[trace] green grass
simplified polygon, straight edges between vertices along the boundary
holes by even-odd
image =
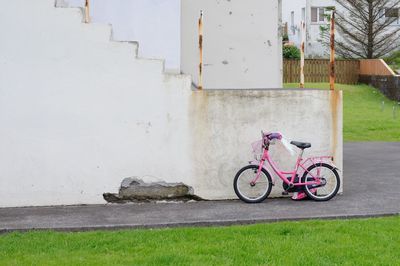
[[[343,90],[344,99],[343,122],[343,129],[344,141],[400,141],[400,106],[395,102],[388,99],[377,90],[367,85],[348,85],[336,84],[337,89]],[[310,88],[315,88],[328,89],[330,84],[324,83],[309,83],[304,86]],[[285,84],[285,88],[296,88],[299,84]],[[395,116],[393,110],[394,105],[395,106]]]
[[[0,265],[7,265],[400,265],[400,217],[395,217],[370,219],[290,222],[245,226],[148,230],[137,230],[109,232],[104,231],[76,233],[42,232],[14,233],[0,235]]]

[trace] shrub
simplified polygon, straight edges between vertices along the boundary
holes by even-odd
[[[283,58],[288,59],[300,59],[300,49],[295,46],[292,45],[288,46],[284,46],[283,49]]]

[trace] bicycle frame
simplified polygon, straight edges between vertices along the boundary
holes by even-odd
[[[334,157],[330,156],[313,157],[305,159],[304,162],[302,157],[304,150],[302,150],[296,161],[295,169],[289,172],[280,170],[270,156],[268,148],[263,147],[263,154],[261,159],[259,162],[257,161],[258,167],[259,166],[257,174],[255,178],[251,183],[254,184],[259,180],[261,172],[263,168],[267,170],[265,166],[265,162],[268,162],[271,167],[278,176],[284,182],[290,187],[310,185],[322,185],[319,177],[320,173],[320,169],[318,167],[316,176],[315,176],[307,170],[308,163],[312,163],[310,165],[321,163],[327,163],[335,167],[332,162]],[[299,179],[298,183],[293,182],[300,169],[304,170],[304,174],[306,171],[310,176],[314,178],[315,181],[303,182]],[[289,180],[286,175],[291,175],[291,179]],[[252,164],[256,164],[254,161]]]

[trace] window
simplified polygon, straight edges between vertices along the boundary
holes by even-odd
[[[399,24],[399,8],[388,8],[386,9],[385,10],[385,16],[386,20],[390,20],[394,22],[395,23]]]
[[[323,7],[311,7],[311,22],[314,23],[320,23],[325,22],[325,8]]]

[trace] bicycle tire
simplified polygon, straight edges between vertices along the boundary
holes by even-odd
[[[304,174],[303,173],[302,181],[304,184],[307,180],[307,176],[309,172],[318,167],[324,168],[328,169],[334,174],[336,182],[334,189],[327,195],[323,196],[319,196],[318,193],[318,188],[315,189],[317,189],[317,193],[310,191],[312,188],[312,186],[304,186],[304,191],[307,195],[307,196],[315,201],[328,201],[334,197],[335,197],[339,190],[341,184],[339,175],[336,169],[332,166],[328,164],[324,163],[318,163],[310,166]]]
[[[234,190],[239,199],[247,203],[260,203],[264,201],[269,195],[271,192],[273,184],[272,183],[272,179],[269,173],[263,167],[262,172],[266,180],[263,183],[259,182],[253,186],[249,185],[251,187],[255,187],[258,183],[262,189],[263,193],[259,196],[253,199],[249,196],[244,194],[243,190],[238,186],[239,179],[242,175],[245,172],[249,170],[253,171],[255,175],[258,171],[259,166],[255,165],[248,165],[239,170],[235,176],[233,184],[234,188]],[[267,186],[264,190],[262,187],[263,184],[267,184]]]

